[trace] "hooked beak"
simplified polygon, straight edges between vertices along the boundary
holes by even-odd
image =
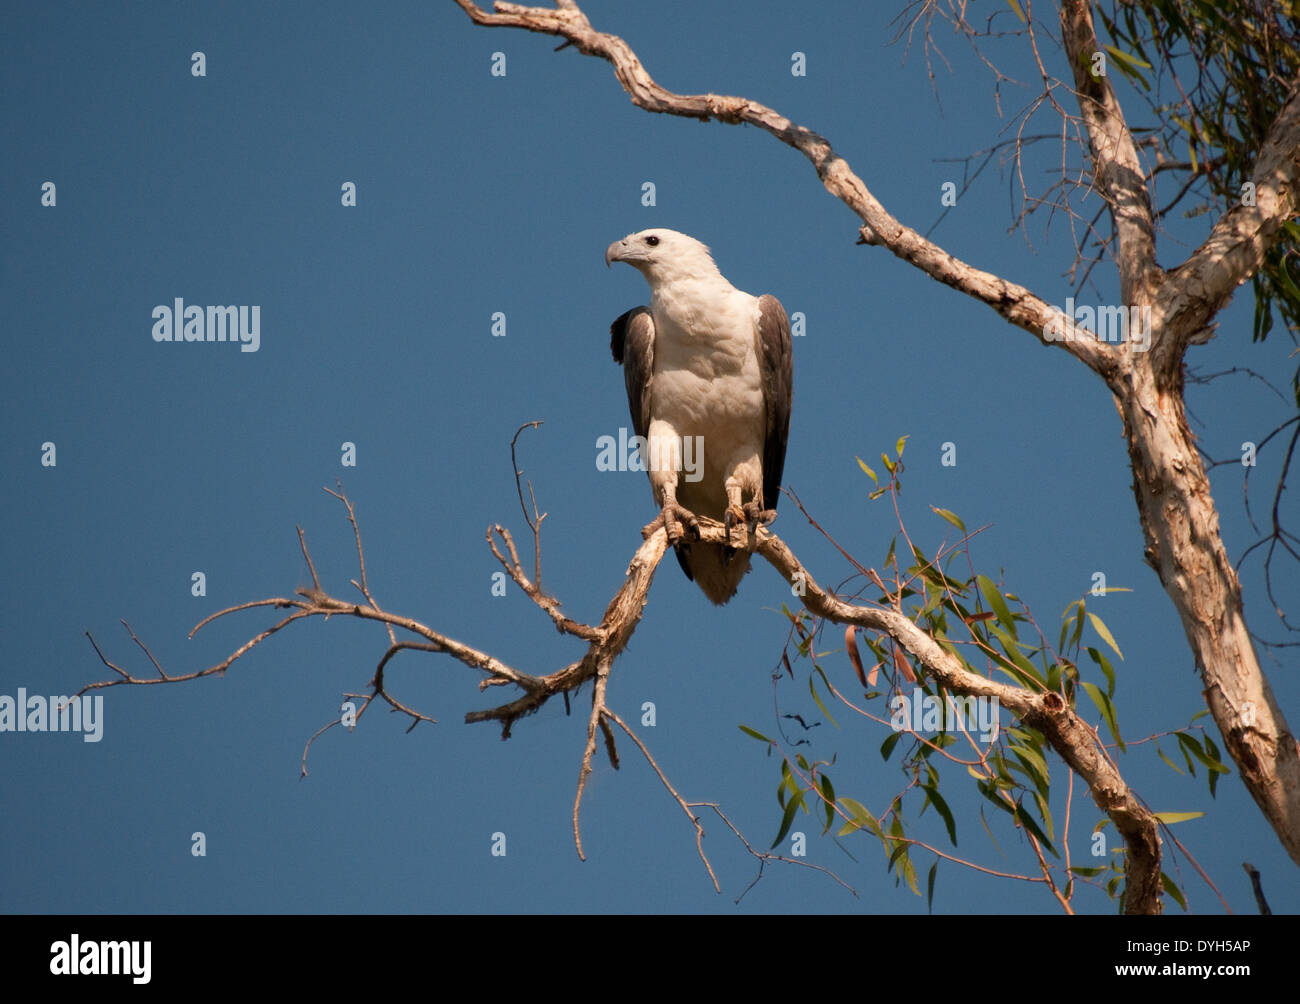
[[[623,260],[622,255],[626,248],[626,239],[614,242],[607,248],[605,255],[605,262],[608,268],[614,262]]]

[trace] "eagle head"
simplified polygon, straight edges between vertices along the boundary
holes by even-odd
[[[709,248],[699,241],[685,234],[665,228],[654,228],[631,234],[608,247],[605,256],[607,267],[616,261],[624,262],[639,270],[651,285],[683,278],[701,278],[719,275]]]

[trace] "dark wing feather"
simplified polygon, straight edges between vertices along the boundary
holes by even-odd
[[[645,307],[637,307],[621,315],[611,326],[611,350],[615,361],[623,365],[629,406],[635,434],[647,438],[650,421],[651,383],[653,366],[654,326],[650,311]],[[674,549],[677,560],[688,580],[694,581],[693,573],[688,563],[684,545]]]
[[[674,549],[677,560],[688,581],[694,581],[694,576],[687,557],[688,551],[688,545],[679,544]]]
[[[650,422],[651,382],[654,348],[654,322],[647,307],[636,307],[622,315],[611,324],[611,350],[615,361],[623,366],[630,413],[636,436],[647,437]]]
[[[765,411],[765,435],[762,464],[763,468],[763,503],[766,508],[776,510],[778,502],[787,445],[792,399],[792,348],[789,322],[781,303],[772,295],[763,295],[759,301],[758,347]]]

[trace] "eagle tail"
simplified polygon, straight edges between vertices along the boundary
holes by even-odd
[[[688,577],[693,580],[715,605],[725,604],[736,594],[740,581],[750,568],[750,554],[744,551],[732,551],[730,560],[724,563],[724,545],[691,542],[684,556],[679,551],[679,560]]]

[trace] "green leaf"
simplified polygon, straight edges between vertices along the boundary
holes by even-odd
[[[909,853],[910,845],[903,839],[905,835],[900,817],[895,815],[890,828],[891,834],[899,838],[894,851],[890,858],[889,867],[893,868],[896,862],[898,864],[902,875],[911,889],[919,898],[921,894],[917,884],[915,870],[911,862]]]
[[[1252,332],[1252,341],[1260,341],[1265,339],[1273,327],[1273,318],[1268,295],[1264,290],[1257,275],[1252,281],[1256,296],[1255,309]]]
[[[1116,714],[1115,710],[1110,698],[1094,685],[1086,681],[1080,681],[1080,684],[1096,706],[1116,743],[1122,750],[1126,751],[1126,747],[1119,733]]]
[[[964,533],[967,532],[964,524],[960,518],[949,510],[933,506],[931,506],[932,511],[939,515]]]
[[[859,457],[856,457],[857,461],[862,470],[871,478],[874,483],[879,483],[877,476],[873,470]]]
[[[1045,759],[1040,751],[1030,746],[1013,742],[1009,747],[1030,774],[1040,792],[1045,794],[1050,788],[1049,774]]]
[[[979,814],[981,822],[990,841],[997,850],[1001,853],[1001,849],[989,825],[981,805]]]
[[[1048,802],[1046,796],[1034,793],[1035,801],[1038,807],[1039,813],[1049,836],[1054,837],[1054,827],[1053,820]]]
[[[990,607],[996,614],[1000,623],[1004,625],[1012,637],[1016,637],[1016,628],[1014,619],[1001,593],[993,582],[981,573],[977,578],[978,585]]]
[[[933,900],[938,864],[939,862],[937,858],[932,864],[928,872],[927,881],[927,909],[932,915],[933,911]]]
[[[1020,651],[1016,641],[998,627],[990,625],[991,631],[997,638],[1005,652],[1008,660],[1020,672],[1008,674],[1021,683],[1037,691],[1046,690],[1046,682],[1035,666],[1027,660]]]
[[[836,729],[840,728],[837,723],[821,699],[815,687],[812,675],[810,673],[809,680],[809,688],[815,702],[822,713]],[[815,670],[822,678],[829,688],[829,682],[827,681],[824,673],[819,666],[814,666]]]
[[[906,439],[909,438],[908,435],[904,435],[897,440],[896,445],[896,455],[900,460],[903,453]]]
[[[1161,812],[1153,813],[1154,817],[1159,821],[1168,824],[1172,824],[1190,820],[1204,816],[1206,813],[1199,811],[1191,812]]]
[[[1185,772],[1176,766],[1160,748],[1157,743],[1156,749],[1158,756],[1177,773],[1185,776]],[[1210,777],[1214,777],[1212,773]]]
[[[1151,64],[1140,59],[1111,45],[1108,44],[1103,47],[1120,61],[1130,66],[1148,69],[1152,68]]]
[[[1081,637],[1085,615],[1085,602],[1081,600],[1077,602],[1078,610],[1073,635],[1070,641],[1071,646],[1077,645]]]
[[[1086,650],[1088,654],[1099,667],[1106,678],[1107,682],[1107,695],[1113,698],[1115,686],[1115,675],[1112,667],[1107,658],[1098,650],[1089,646]]]
[[[884,835],[878,822],[862,804],[849,797],[841,797],[837,803],[847,811],[852,819],[840,829],[837,835],[842,836],[860,829],[865,829],[882,839]]]
[[[902,737],[903,733],[900,731],[891,733],[884,741],[881,746],[880,750],[883,760],[888,761],[892,753],[894,748]]]
[[[826,821],[823,833],[829,830],[834,820],[835,793],[828,775],[822,774],[820,778],[820,788],[824,800],[823,805]]]
[[[1150,68],[1150,65],[1139,58],[1110,45],[1105,45],[1104,48],[1115,58],[1117,67],[1123,75],[1141,85],[1143,89],[1149,91],[1151,87],[1143,74],[1139,71],[1139,67]]]
[[[1177,902],[1183,909],[1186,913],[1188,907],[1182,892],[1169,876],[1162,871],[1161,876],[1162,885],[1167,894]]]
[[[1116,653],[1123,661],[1123,655],[1110,632],[1099,617],[1092,612],[1088,612],[1088,618],[1094,629],[1098,634]]]
[[[786,805],[780,829],[771,846],[773,848],[780,844],[787,834],[793,821],[795,814],[801,803],[803,792],[801,791]]]
[[[1219,752],[1216,746],[1208,735],[1205,735],[1204,742],[1207,753],[1215,763],[1222,764]],[[1210,793],[1212,798],[1216,797],[1216,789],[1220,773],[1214,769],[1208,772],[1208,781]],[[1224,766],[1223,773],[1229,773],[1228,767]]]
[[[1002,794],[998,785],[991,781],[983,781],[978,784],[979,790],[988,800],[1002,811],[1014,815],[1014,811],[1011,805],[1007,802],[1006,797]]]
[[[1204,765],[1210,772],[1228,774],[1230,769],[1223,765],[1219,758],[1217,748],[1214,749],[1214,755],[1210,756],[1202,750],[1200,743],[1193,737],[1182,732],[1176,732],[1175,735],[1185,752],[1189,753]]]
[[[1037,823],[1021,805],[1017,805],[1013,814],[1015,819],[1025,826],[1053,856],[1059,856],[1051,841]]]
[[[769,744],[775,745],[771,739],[751,728],[742,724],[739,727],[741,731],[756,739]]]
[[[935,786],[925,788],[927,802],[933,805],[945,823],[951,843],[956,846],[957,842],[955,822],[951,810]]]
[[[783,761],[781,767],[782,779],[778,787],[777,795],[779,803],[784,807],[786,806],[785,797],[787,790],[791,796],[795,796],[799,794],[800,790],[796,782],[790,769],[788,761]]]
[[[1284,259],[1276,271],[1279,283],[1293,300],[1300,300],[1300,289],[1292,278],[1285,259]]]

